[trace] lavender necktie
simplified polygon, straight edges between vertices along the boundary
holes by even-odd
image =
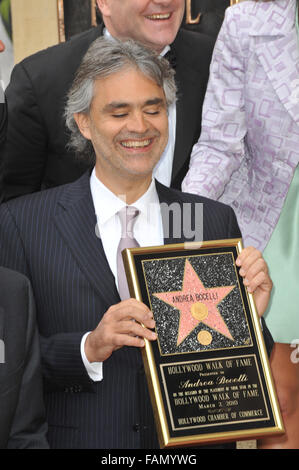
[[[132,206],[126,206],[117,213],[120,219],[121,225],[121,237],[118,248],[117,253],[117,264],[118,286],[119,293],[121,300],[124,300],[130,298],[130,296],[125,273],[122,256],[121,252],[126,248],[131,248],[139,246],[138,242],[137,242],[133,236],[133,228],[139,213],[139,210]]]

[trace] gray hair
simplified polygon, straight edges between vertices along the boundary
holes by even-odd
[[[155,52],[132,40],[121,41],[116,39],[107,39],[101,36],[92,43],[84,57],[79,68],[76,73],[73,83],[67,97],[67,102],[65,110],[65,118],[67,127],[70,131],[70,139],[68,145],[70,149],[74,150],[80,159],[87,160],[90,164],[95,162],[95,154],[91,141],[85,138],[79,130],[74,118],[74,113],[89,113],[94,91],[94,82],[99,79],[104,78],[118,72],[122,69],[128,67],[133,67],[139,70],[146,76],[151,79],[164,90],[167,106],[169,106],[175,102],[176,98],[176,88],[173,69],[170,66],[167,60],[160,56]]]

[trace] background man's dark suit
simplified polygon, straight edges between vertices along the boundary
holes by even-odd
[[[103,31],[103,26],[99,26],[72,38],[66,43],[53,47],[29,57],[15,67],[7,91],[9,122],[4,157],[5,162],[4,173],[4,180],[6,199],[33,192],[45,188],[56,186],[76,180],[87,168],[86,164],[78,164],[74,155],[66,150],[68,135],[62,118],[66,94],[70,87],[76,70],[89,46]],[[180,188],[181,182],[188,169],[190,153],[193,145],[198,139],[201,128],[201,110],[207,83],[209,67],[214,42],[212,38],[202,34],[181,30],[172,46],[176,59],[176,76],[178,84],[177,123],[176,142],[172,180],[172,187]]]
[[[3,147],[5,139],[6,134],[7,122],[7,112],[6,103],[2,103],[1,101],[2,97],[2,91],[0,88],[0,203],[2,199],[2,193],[1,189],[2,183],[3,169],[2,164],[3,166]]]
[[[217,36],[223,21],[226,8],[230,6],[230,0],[191,0],[191,15],[193,20],[197,18],[199,13],[201,13],[201,15],[198,23],[190,24],[186,23],[186,14],[182,23],[182,27],[188,30],[205,34],[209,35],[216,38]]]
[[[31,287],[27,278],[21,274],[0,267],[0,338],[4,345],[4,358],[0,357],[0,448],[47,448],[45,414],[42,395],[42,386],[40,364],[39,340],[35,320],[35,310]]]
[[[7,119],[7,110],[6,103],[2,103],[0,100],[0,147],[1,149],[6,135]],[[1,97],[1,89],[0,91],[0,99]]]
[[[146,386],[140,351],[136,348],[124,347],[115,352],[104,363],[103,370],[104,380],[94,384],[87,374],[80,356],[80,342],[84,333],[94,329],[110,306],[120,301],[114,278],[104,254],[101,241],[95,234],[96,218],[89,185],[89,174],[87,173],[74,183],[8,202],[0,207],[0,263],[30,275],[36,300],[38,323],[41,336],[43,371],[45,379],[45,398],[49,430],[48,439],[52,447],[93,448],[149,448],[157,446],[151,408]],[[195,196],[182,193],[156,184],[160,201],[169,204],[176,202],[180,204],[204,202],[204,216],[203,229],[204,239],[220,239],[241,236],[232,208],[219,203]],[[164,243],[184,242],[184,238],[175,239],[171,236]]]

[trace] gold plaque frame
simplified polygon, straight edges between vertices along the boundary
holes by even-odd
[[[164,246],[127,249],[122,252],[131,296],[148,305],[153,312],[156,322],[157,342],[146,341],[142,354],[161,448],[169,448],[252,439],[284,433],[284,429],[270,368],[260,320],[257,313],[253,297],[244,285],[234,262],[243,248],[241,239],[174,244]],[[233,334],[230,338],[207,325],[203,319],[179,342],[177,332],[181,325],[182,311],[159,297],[163,295],[185,293],[177,284],[184,286],[187,260],[200,280],[209,271],[210,279],[225,276],[214,288],[215,293],[224,288],[219,284],[231,285],[234,294],[227,294],[227,301],[223,298],[216,306],[223,323],[227,322]],[[192,296],[183,296],[182,305],[195,305]],[[210,343],[197,343],[199,337],[209,338]],[[207,277],[201,285],[212,291]],[[157,286],[166,281],[168,287],[161,291]]]

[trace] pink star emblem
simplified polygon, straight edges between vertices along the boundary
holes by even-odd
[[[197,274],[188,260],[186,260],[185,265],[183,284],[183,289],[180,291],[156,293],[154,295],[161,300],[174,307],[180,311],[180,318],[177,345],[180,345],[183,341],[197,325],[201,322],[232,340],[234,340],[220,313],[217,306],[236,286],[225,286],[210,288],[205,288]]]

